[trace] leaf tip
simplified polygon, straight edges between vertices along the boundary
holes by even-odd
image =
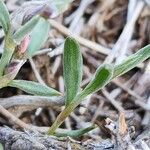
[[[65,43],[68,42],[72,42],[77,43],[76,39],[70,36],[68,36],[65,41]]]

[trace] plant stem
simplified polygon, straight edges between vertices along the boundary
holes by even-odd
[[[82,99],[78,99],[78,101],[75,100],[68,105],[58,116],[55,121],[50,128],[48,132],[49,135],[54,135],[56,130],[64,121],[76,107],[80,104],[81,100]]]
[[[56,130],[64,121],[71,113],[84,99],[84,98],[87,96],[83,94],[85,93],[80,92],[82,93],[79,93],[73,101],[59,114],[55,121],[50,128],[48,132],[49,135],[54,135]]]
[[[132,55],[122,62],[122,63],[115,66],[114,65],[114,70],[115,70],[114,74],[111,80],[112,80],[116,77],[121,75],[125,73],[133,68],[138,64],[142,62],[148,58],[150,57],[150,44],[141,49],[136,53]],[[81,102],[87,95],[83,95],[85,94],[81,92],[65,109],[59,114],[57,118],[53,124],[50,128],[48,132],[48,134],[53,135],[54,135],[56,130],[64,121],[70,114]],[[105,86],[107,84],[106,82]],[[100,90],[102,87],[99,89]]]
[[[5,68],[9,63],[15,49],[16,45],[10,37],[9,35],[8,35],[5,40],[4,51],[2,54],[2,56],[0,60],[0,76],[2,76]]]
[[[77,138],[82,136],[82,135],[87,133],[96,128],[98,126],[92,125],[90,126],[85,128],[77,129],[79,130],[65,131],[62,130],[58,131],[60,132],[56,131],[55,136],[60,137],[67,137],[68,136],[73,138]]]

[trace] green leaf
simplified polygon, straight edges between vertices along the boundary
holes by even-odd
[[[144,47],[134,54],[130,56],[121,63],[117,65],[114,67],[114,71],[113,78],[114,78],[123,74],[124,74],[135,67],[140,63],[144,61],[145,60],[150,57],[150,44]]]
[[[20,89],[30,94],[44,96],[57,96],[61,95],[61,93],[57,91],[56,90],[49,87],[45,85],[43,85],[39,83],[30,81],[22,80],[12,80],[8,85],[8,86],[13,87],[19,88]]]
[[[4,148],[2,144],[0,142],[0,150],[4,150]]]
[[[56,119],[52,126],[50,128],[48,134],[52,135],[55,134],[56,129],[63,123],[66,117],[68,117],[71,112],[83,101],[86,96],[92,93],[97,91],[103,87],[114,78],[125,73],[136,66],[139,63],[145,60],[150,57],[150,45],[147,45],[147,46],[143,48],[136,53],[127,58],[127,59],[120,64],[115,66],[114,70],[110,65],[103,65],[97,69],[95,76],[92,81],[88,84],[84,90],[76,96],[75,100],[70,103],[59,115]]]
[[[5,36],[5,39],[4,50],[1,57],[0,62],[0,76],[2,76],[4,72],[5,68],[9,63],[11,59],[15,49],[16,45],[16,42],[15,44],[13,40],[9,35],[9,34]]]
[[[65,42],[64,49],[63,60],[63,64],[64,82],[66,90],[66,106],[73,100],[79,91],[80,89],[80,85],[82,78],[82,67],[83,65],[82,56],[79,45],[75,39],[68,37]]]
[[[13,38],[15,41],[15,42],[19,44],[24,38],[25,36],[31,32],[38,22],[40,17],[38,16],[33,17],[31,20],[30,20],[24,25],[19,29],[17,30],[13,36]]]
[[[97,91],[106,85],[111,79],[113,75],[113,67],[109,65],[103,64],[105,65],[103,65],[98,68],[94,77],[91,81],[85,88],[84,90],[75,97],[75,100],[70,103],[59,115],[56,119],[55,121],[50,128],[48,132],[48,134],[53,135],[54,135],[57,128],[62,124],[66,117],[68,117],[71,112],[83,101],[85,97],[92,93]]]
[[[50,28],[49,22],[45,19],[42,17],[41,17],[31,33],[31,37],[30,42],[28,49],[28,56],[31,57],[35,54],[34,53],[40,49],[46,41],[48,37]]]
[[[78,95],[79,99],[83,99],[84,98],[90,94],[91,94],[98,91],[99,90],[103,87],[109,82],[113,75],[113,67],[111,65],[105,64],[101,66],[100,66],[97,70],[94,77],[90,82],[85,88],[79,95],[79,97]]]
[[[75,0],[62,0],[64,1],[60,0],[55,0],[51,2],[51,6],[53,6],[53,8],[55,12],[54,11],[54,16],[52,17],[55,17],[66,10],[67,10],[68,7],[70,3],[74,1]]]
[[[8,9],[7,9],[5,4],[4,4],[3,0],[0,0],[0,24],[1,24],[3,29],[5,33],[6,34],[7,34],[10,28],[10,19]]]
[[[77,130],[67,131],[62,130],[58,131],[60,132],[56,131],[55,136],[60,137],[68,137],[68,136],[73,138],[77,138],[80,137],[85,134],[96,128],[96,126],[92,125],[94,126],[92,126],[85,128]]]
[[[5,76],[0,77],[0,82],[1,80],[0,85],[0,89],[6,87],[7,87],[8,84],[11,80],[7,78],[6,74]]]

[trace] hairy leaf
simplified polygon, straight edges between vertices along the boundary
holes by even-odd
[[[92,125],[94,126],[90,126],[86,128],[78,129],[80,130],[66,131],[60,130],[58,133],[58,130],[55,134],[55,136],[60,137],[67,137],[68,136],[73,138],[77,138],[82,136],[87,133],[96,128],[96,126]]]
[[[5,4],[4,4],[3,0],[0,0],[0,23],[5,33],[6,34],[7,34],[10,28],[10,20],[9,13],[7,9]]]
[[[8,79],[7,76],[4,76],[0,77],[0,82],[1,80],[0,85],[0,89],[6,87],[7,87],[8,84],[11,80]]]
[[[144,61],[145,60],[150,57],[150,44],[144,47],[134,54],[130,56],[121,63],[117,65],[114,67],[114,71],[113,78],[114,78],[123,74],[124,74],[135,67],[140,63]]]
[[[51,1],[51,6],[53,7],[53,11],[52,15],[53,13],[52,17],[54,17],[58,16],[58,15],[66,10],[67,10],[67,9],[69,5],[73,0],[62,0],[64,1],[60,0],[53,0],[55,1]]]
[[[40,49],[46,41],[48,37],[50,26],[48,21],[42,17],[41,17],[31,33],[31,37],[30,42],[28,49],[28,56],[31,57],[35,54],[34,53]]]
[[[91,79],[91,82],[86,86],[84,90],[75,97],[75,100],[70,103],[59,115],[56,119],[52,126],[50,128],[48,134],[53,135],[54,135],[57,128],[62,124],[66,117],[68,117],[71,112],[83,101],[85,97],[92,93],[97,91],[107,84],[109,82],[113,75],[113,70],[112,66],[108,65],[102,65],[102,66],[98,68],[94,77],[92,81]]]
[[[114,78],[125,73],[133,68],[139,63],[145,60],[150,57],[150,45],[147,45],[147,46],[143,48],[136,53],[127,58],[127,59],[120,64],[115,66],[114,70],[110,65],[103,65],[97,69],[95,76],[92,81],[88,84],[84,90],[76,96],[75,100],[70,103],[59,115],[56,119],[52,126],[50,128],[48,133],[52,135],[55,134],[56,129],[64,122],[65,118],[69,116],[69,115],[83,100],[86,96],[100,89],[104,86]]]
[[[82,94],[79,94],[80,99],[84,98],[90,94],[91,94],[98,91],[99,90],[109,82],[113,75],[113,67],[111,65],[105,64],[101,66],[97,69],[97,70],[94,77],[90,82],[81,93]]]
[[[45,85],[43,85],[39,83],[30,81],[22,80],[12,80],[8,85],[8,86],[13,87],[19,88],[20,89],[30,94],[44,96],[58,96],[62,94],[60,93],[54,89],[49,87]]]
[[[66,105],[68,105],[75,97],[80,89],[80,85],[82,78],[82,69],[83,63],[82,58],[82,54],[81,54],[79,45],[76,41],[75,39],[68,37],[65,42],[64,48],[63,61],[63,66],[64,72],[63,70],[64,76],[64,82],[66,90]]]
[[[0,150],[4,150],[4,148],[2,144],[0,142]]]
[[[15,44],[13,40],[9,35],[6,35],[5,38],[4,50],[1,57],[0,62],[0,76],[2,76],[4,72],[5,68],[9,63],[11,59],[16,46],[16,42]]]
[[[30,20],[24,25],[19,29],[17,30],[13,36],[13,38],[15,41],[15,42],[19,44],[24,38],[25,36],[31,32],[38,22],[40,17],[38,16],[33,17],[31,20]]]

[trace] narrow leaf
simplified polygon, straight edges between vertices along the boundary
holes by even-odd
[[[91,94],[98,91],[99,90],[109,82],[113,75],[113,67],[111,65],[105,64],[101,66],[97,69],[97,70],[94,77],[91,81],[79,95],[80,98],[78,99],[82,99],[84,98],[90,94]]]
[[[31,33],[31,37],[30,42],[28,49],[28,56],[31,57],[35,54],[34,53],[40,49],[46,41],[48,37],[50,26],[49,27],[49,22],[45,19],[42,17],[41,17]]]
[[[82,69],[83,63],[82,58],[82,54],[81,54],[79,45],[75,39],[68,37],[65,42],[64,49],[63,60],[64,78],[64,82],[66,90],[66,105],[68,105],[75,97],[80,89],[80,85],[82,78]]]
[[[0,0],[0,24],[1,24],[3,29],[6,35],[8,33],[10,26],[10,22],[9,13],[7,9],[5,4],[4,4],[3,0]]]
[[[14,87],[18,88],[30,94],[44,96],[58,96],[62,94],[60,93],[54,89],[51,88],[45,85],[43,85],[39,83],[30,81],[22,80],[12,80],[9,84],[8,86],[13,87]]]
[[[5,69],[5,75],[2,77],[4,77],[10,80],[10,81],[14,79],[18,73],[20,69],[26,61],[27,60],[19,60],[17,61],[12,61]]]
[[[0,85],[0,89],[4,87],[7,87],[8,84],[11,80],[7,78],[6,74],[5,76],[0,77],[0,82],[1,80]]]
[[[117,65],[114,67],[114,71],[113,78],[114,78],[123,74],[124,74],[135,67],[140,63],[144,61],[145,60],[150,57],[150,44],[144,47],[134,54],[130,56],[121,63]]]
[[[4,148],[2,144],[0,142],[0,150],[4,150]]]
[[[120,64],[115,66],[114,70],[110,65],[104,65],[97,69],[95,76],[93,79],[86,87],[82,92],[78,94],[73,102],[61,112],[53,124],[50,128],[48,133],[52,135],[55,134],[56,129],[64,122],[65,118],[69,116],[69,115],[82,101],[86,96],[100,89],[104,86],[114,78],[125,73],[136,66],[139,63],[145,60],[150,57],[150,45],[147,45],[147,46],[143,48],[136,53],[127,58],[127,59]]]
[[[56,0],[51,2],[51,5],[53,8],[52,18],[53,17],[59,16],[58,15],[66,10],[67,10],[68,7],[70,3],[74,1],[75,0],[62,0],[64,1],[60,0]]]
[[[86,86],[84,90],[75,97],[75,100],[70,103],[59,115],[53,124],[50,128],[48,132],[48,134],[53,135],[54,135],[56,130],[64,121],[66,117],[68,117],[71,112],[83,101],[85,97],[92,93],[97,91],[107,84],[111,79],[113,75],[113,67],[109,65],[103,65],[97,69],[95,76],[91,82]]]
[[[9,63],[11,59],[15,49],[16,45],[16,43],[14,43],[13,39],[8,35],[4,37],[6,38],[5,39],[4,50],[1,57],[0,62],[0,76],[2,76],[5,68]]]
[[[90,127],[79,129],[79,130],[65,131],[62,130],[58,131],[60,132],[56,131],[55,136],[60,137],[68,137],[68,136],[73,138],[77,138],[82,136],[87,133],[96,128],[96,126],[92,125],[94,126],[88,126]]]
[[[15,41],[15,42],[19,44],[24,38],[25,36],[31,32],[38,22],[40,17],[38,16],[33,17],[31,20],[30,20],[24,25],[19,29],[17,30],[13,36],[13,38]]]

